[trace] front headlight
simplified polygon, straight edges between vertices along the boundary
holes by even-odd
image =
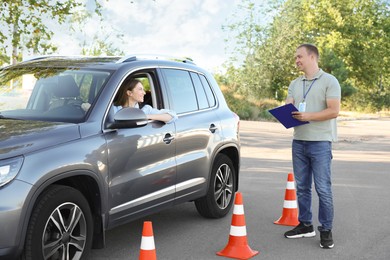
[[[23,157],[19,156],[21,157],[17,157],[9,159],[4,160],[0,160],[0,187],[1,187],[15,178],[19,171],[22,165],[23,161]]]

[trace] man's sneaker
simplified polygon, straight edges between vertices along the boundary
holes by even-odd
[[[302,223],[301,223],[293,229],[289,231],[288,231],[283,235],[287,238],[297,238],[310,237],[314,237],[316,234],[314,230],[313,225],[309,225],[307,226]]]
[[[320,247],[326,249],[330,249],[334,247],[334,244],[332,236],[332,232],[330,230],[328,231],[320,231]]]

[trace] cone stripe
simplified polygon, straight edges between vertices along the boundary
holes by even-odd
[[[282,207],[289,209],[293,209],[297,208],[297,202],[296,200],[292,201],[288,200],[284,200],[284,206]]]
[[[140,249],[143,250],[153,250],[155,249],[154,238],[153,236],[143,236],[141,241],[141,245]]]
[[[235,216],[234,219],[232,219],[231,225],[234,226],[244,226],[246,225],[245,220],[245,216],[243,215],[233,215]]]
[[[243,205],[234,205],[233,214],[238,215],[244,215],[244,209]]]
[[[285,199],[288,200],[294,200],[296,199],[296,195],[295,190],[292,190],[286,189],[285,194]]]
[[[294,182],[287,182],[287,187],[285,187],[289,190],[295,190],[295,186]]]
[[[245,236],[247,235],[246,231],[246,227],[244,226],[231,226],[230,229],[230,235],[233,236]]]

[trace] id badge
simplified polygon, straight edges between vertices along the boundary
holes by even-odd
[[[299,103],[299,109],[298,107],[299,112],[305,112],[306,108],[306,102],[303,102]]]

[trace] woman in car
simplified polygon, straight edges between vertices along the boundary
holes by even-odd
[[[144,97],[146,93],[142,84],[139,80],[133,79],[123,85],[120,89],[117,97],[114,103],[114,109],[115,113],[121,109],[127,107],[140,108],[138,104],[144,102]],[[175,112],[167,109],[156,109],[146,104],[141,108],[145,113],[148,119],[161,121],[166,123],[170,123],[176,120],[177,116]]]

